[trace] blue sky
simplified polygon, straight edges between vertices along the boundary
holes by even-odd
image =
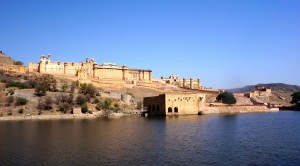
[[[39,61],[40,55],[51,53],[53,61],[82,61],[87,57],[94,57],[98,63],[111,62],[136,68],[152,69],[154,77],[167,76],[173,73],[188,78],[201,78],[203,86],[218,88],[230,88],[239,87],[250,84],[280,82],[300,85],[300,79],[298,75],[300,69],[300,0],[294,0],[162,0],[98,0],[92,1],[60,0],[0,0],[0,50],[17,60],[21,60],[26,64]]]

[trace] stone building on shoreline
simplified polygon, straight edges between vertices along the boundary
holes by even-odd
[[[163,94],[158,95],[160,96],[146,97],[144,98],[143,103],[145,108],[144,109],[151,115],[179,115],[198,114],[199,111],[205,107],[206,99],[206,95],[202,93],[167,93]]]

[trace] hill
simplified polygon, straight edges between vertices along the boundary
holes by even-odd
[[[267,88],[271,88],[272,90],[272,92],[280,92],[291,93],[295,92],[300,91],[300,86],[296,85],[292,85],[281,83],[270,83],[266,84],[260,84]],[[227,89],[227,91],[234,93],[243,93],[248,92],[255,89],[255,85],[248,85],[241,88]]]

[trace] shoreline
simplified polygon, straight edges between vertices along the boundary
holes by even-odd
[[[104,115],[98,115],[88,114],[78,115],[69,114],[65,115],[35,115],[25,116],[27,115],[21,116],[10,116],[0,117],[0,121],[6,121],[23,120],[51,120],[68,119],[86,119],[103,118],[107,117],[112,118],[117,118],[125,116],[129,116],[132,114],[114,114],[106,116]]]
[[[71,114],[51,115],[33,115],[13,116],[6,116],[0,117],[0,122],[2,121],[6,121],[25,120],[58,120],[75,119],[79,119],[77,120],[83,119],[87,119],[106,118],[118,118],[126,116],[136,116],[141,114],[130,114],[118,113],[114,113],[109,115],[97,114],[85,114],[77,115]],[[223,111],[225,112],[216,112],[212,111],[205,112],[201,115],[208,115],[215,114],[213,115],[220,114],[236,114],[255,113],[272,112],[291,111],[300,111],[299,108],[293,109],[288,108],[284,109],[276,109],[272,110],[272,109],[267,110],[247,111],[229,112]],[[198,114],[191,114],[194,115],[200,115]]]

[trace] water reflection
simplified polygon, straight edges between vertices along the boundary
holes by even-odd
[[[40,120],[26,121],[0,122],[0,165],[118,165],[206,165],[210,164],[219,165],[272,164],[286,165],[300,163],[299,154],[300,156],[300,134],[297,129],[300,124],[299,117],[300,113],[290,112],[280,112],[282,113],[268,114],[218,115],[142,118],[144,117],[125,117],[118,119],[68,120]]]

